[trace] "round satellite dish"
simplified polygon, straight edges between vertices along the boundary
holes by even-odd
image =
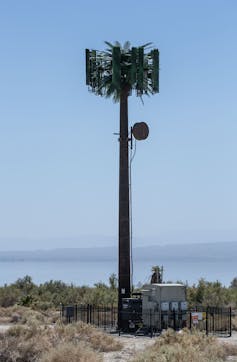
[[[136,140],[144,140],[148,137],[149,133],[149,129],[148,125],[144,122],[138,122],[137,124],[136,122],[132,128],[132,130],[133,136],[134,136]]]

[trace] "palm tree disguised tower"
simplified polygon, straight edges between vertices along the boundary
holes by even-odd
[[[130,227],[129,204],[129,166],[128,143],[130,140],[128,130],[128,96],[132,94],[133,89],[140,98],[145,94],[149,95],[159,92],[159,84],[158,80],[159,72],[159,54],[158,49],[150,49],[150,43],[137,47],[131,47],[129,42],[126,42],[123,47],[116,41],[114,45],[108,42],[105,42],[108,47],[105,51],[92,50],[86,49],[86,83],[91,91],[98,95],[105,97],[113,97],[115,102],[120,102],[120,131],[119,135],[120,149],[119,176],[119,252],[118,295],[118,302],[119,310],[121,310],[122,298],[129,298],[131,294],[130,269]]]

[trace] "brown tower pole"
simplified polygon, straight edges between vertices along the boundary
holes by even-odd
[[[121,92],[120,99],[120,153],[119,176],[119,257],[118,290],[118,303],[119,311],[121,311],[122,303],[122,298],[129,298],[131,294],[130,277],[130,228],[129,205],[129,170],[128,147],[128,101],[129,87],[125,87]],[[118,312],[118,328],[121,329],[121,314]]]

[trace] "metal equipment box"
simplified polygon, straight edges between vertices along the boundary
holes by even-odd
[[[186,306],[186,289],[185,285],[181,284],[174,284],[172,283],[168,284],[162,283],[160,284],[149,284],[145,285],[142,291],[142,317],[144,325],[161,329],[162,323],[162,318],[170,312],[175,311],[184,310]]]

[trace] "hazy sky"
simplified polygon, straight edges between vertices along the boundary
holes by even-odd
[[[107,245],[116,241],[118,218],[118,145],[117,136],[112,135],[119,130],[119,107],[109,99],[104,99],[89,93],[85,83],[85,68],[84,51],[86,47],[104,50],[104,40],[123,42],[129,39],[134,46],[151,41],[160,49],[160,94],[144,99],[144,105],[134,94],[129,100],[129,116],[131,125],[138,121],[146,121],[150,128],[149,140],[137,143],[137,150],[133,165],[133,232],[138,244],[153,243],[237,240],[236,216],[237,212],[237,141],[237,104],[236,99],[237,77],[237,2],[233,0],[166,1],[152,0],[148,2],[130,1],[100,1],[46,0],[36,1],[2,0],[0,4],[0,208],[0,250],[73,246]]]

